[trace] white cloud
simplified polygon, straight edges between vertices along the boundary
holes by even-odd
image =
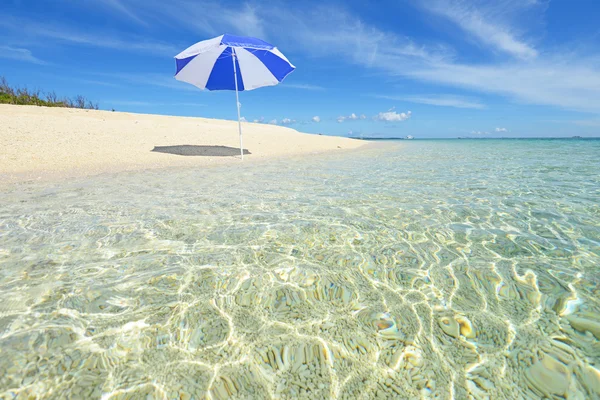
[[[505,128],[497,127],[496,129],[495,127],[495,132],[499,132],[497,133],[503,132],[507,132],[509,131]]]
[[[341,123],[347,120],[353,120],[366,119],[366,117],[363,113],[361,116],[359,116],[354,113],[352,113],[348,116],[340,116],[337,118],[337,122],[340,123]]]
[[[9,46],[0,45],[0,58],[10,59],[19,61],[23,61],[43,65],[47,63],[34,56],[30,50],[22,48],[17,48]]]
[[[284,118],[280,120],[276,119],[273,119],[267,122],[267,124],[276,125],[288,125],[296,123],[297,121],[293,119],[288,118]],[[256,119],[252,122],[259,123],[264,123],[264,119],[262,116],[260,119]]]
[[[246,118],[242,116],[240,119],[241,122],[248,122]]]
[[[259,119],[254,119],[253,122],[256,123],[264,123],[264,117],[261,116]]]
[[[373,118],[378,121],[391,122],[400,122],[405,121],[411,118],[412,112],[410,111],[398,113],[393,109],[386,112],[381,112]]]
[[[484,109],[485,105],[475,100],[461,96],[447,95],[434,95],[412,96],[405,96],[407,97],[399,96],[375,95],[373,97],[391,100],[401,101],[438,106],[472,109]]]
[[[318,123],[321,121],[320,117],[318,116],[314,116],[312,119],[313,122]]]
[[[472,131],[471,134],[480,136],[483,135],[488,135],[489,133],[490,132],[480,131]]]

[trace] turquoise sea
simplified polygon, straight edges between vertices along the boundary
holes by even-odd
[[[600,140],[416,140],[379,143],[358,151],[260,163],[246,162],[224,167],[162,170],[99,176],[60,183],[28,183],[0,189],[0,399],[365,399],[432,398],[449,399],[600,398]]]

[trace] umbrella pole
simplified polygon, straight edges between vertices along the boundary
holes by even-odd
[[[237,75],[237,71],[235,59],[236,55],[235,56],[235,51],[232,47],[232,58],[233,62],[234,76],[236,96],[236,100],[238,119],[239,136],[240,142],[240,149],[242,162],[244,157],[243,148],[242,131],[241,124],[240,107],[238,90]]]

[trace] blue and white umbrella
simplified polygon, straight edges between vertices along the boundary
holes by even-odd
[[[259,39],[225,34],[218,37],[196,43],[179,54],[175,56],[177,69],[175,79],[189,83],[203,90],[235,90],[237,105],[241,155],[243,160],[243,148],[240,111],[238,91],[251,90],[265,86],[273,86],[280,82],[296,68],[275,46]]]

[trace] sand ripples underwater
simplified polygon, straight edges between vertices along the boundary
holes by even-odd
[[[600,398],[600,182],[597,170],[600,142],[557,141],[451,142],[415,142],[343,155],[205,170],[180,170],[106,176],[57,185],[25,185],[5,191],[0,201],[0,398],[207,399],[329,398],[346,399],[397,398]]]

